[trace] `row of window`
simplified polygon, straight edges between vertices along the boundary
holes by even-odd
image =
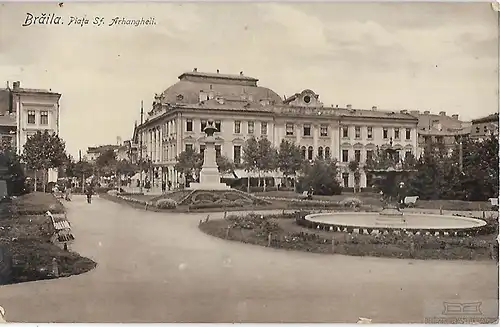
[[[242,121],[234,121],[234,134],[242,134]],[[255,121],[247,121],[247,134],[255,134]],[[268,131],[268,126],[267,122],[260,122],[260,135],[267,135]],[[186,132],[194,132],[194,125],[193,120],[187,118],[186,123]],[[214,122],[217,132],[222,132],[221,128],[222,126],[221,121],[216,121]],[[207,124],[207,120],[201,120],[200,125],[200,132],[203,132]]]
[[[286,136],[294,136],[295,130],[295,125],[292,123],[286,123]],[[312,130],[310,124],[304,124],[302,130],[302,136],[312,136]],[[320,137],[328,137],[329,133],[328,125],[322,124],[320,127]],[[355,139],[361,139],[361,127],[356,125],[354,129],[355,135],[354,134]],[[350,138],[349,131],[349,127],[345,126],[342,129],[342,138]],[[366,127],[367,131],[367,139],[373,139],[373,127]],[[389,139],[390,137],[388,128],[383,128],[382,133],[383,139]],[[394,128],[394,139],[400,139],[401,137],[400,128]],[[411,129],[406,127],[405,132],[405,139],[410,141],[411,137]]]
[[[48,125],[48,111],[39,111],[40,114],[39,119],[39,124],[42,125]],[[36,124],[36,112],[38,111],[33,110],[29,110],[28,112],[27,123],[30,124]]]

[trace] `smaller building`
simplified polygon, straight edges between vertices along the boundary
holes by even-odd
[[[458,114],[454,114],[449,117],[444,110],[435,115],[429,111],[425,111],[422,113],[419,111],[411,111],[410,113],[418,118],[418,150],[417,157],[421,156],[428,142],[433,142],[442,143],[449,151],[453,150],[462,137],[467,137],[471,132],[469,123],[460,120]]]
[[[116,152],[120,147],[119,145],[100,145],[102,146],[88,147],[85,157],[86,161],[91,162],[95,162],[99,156],[107,151],[111,150]]]
[[[495,113],[490,115],[473,120],[472,119],[471,138],[483,138],[491,136],[489,135],[494,135],[498,136],[499,130],[499,113]]]

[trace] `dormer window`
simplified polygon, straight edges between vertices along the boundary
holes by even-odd
[[[179,96],[178,94],[176,98],[177,100],[178,101],[182,101],[184,99],[183,95],[179,94]]]

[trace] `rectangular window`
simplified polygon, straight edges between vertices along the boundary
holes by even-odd
[[[191,119],[187,119],[186,122],[186,131],[188,132],[192,132],[193,130],[193,121]]]
[[[207,125],[207,120],[201,120],[200,127],[200,131],[203,132],[204,132],[204,130]]]
[[[394,154],[394,158],[396,162],[399,162],[400,160],[400,155],[399,151],[396,151]]]
[[[383,139],[388,139],[388,130],[387,128],[383,128]]]
[[[193,144],[186,144],[185,146],[185,150],[188,151],[193,151]]]
[[[355,128],[355,137],[356,139],[360,139],[361,137],[361,128],[357,126]]]
[[[372,139],[373,137],[373,127],[367,127],[367,137],[368,139]]]
[[[408,128],[406,130],[406,140],[410,140],[411,138],[411,130],[412,129]]]
[[[400,132],[399,128],[395,128],[394,131],[394,138],[396,139],[400,139]]]
[[[261,122],[261,135],[267,135],[267,122]]]
[[[240,134],[241,132],[241,122],[239,121],[235,121],[234,124],[234,133],[236,134]]]
[[[373,150],[367,150],[366,153],[366,161],[371,161],[373,158]]]
[[[239,145],[235,145],[233,151],[233,160],[235,164],[240,164],[241,162],[241,146]]]
[[[349,173],[342,173],[343,187],[346,187],[347,189],[348,185],[349,177]]]
[[[307,124],[306,123],[303,127],[303,136],[311,136],[311,125]]]
[[[349,156],[348,158],[349,154],[349,151],[347,150],[342,150],[342,162],[348,162]]]
[[[248,134],[254,134],[254,123],[253,121],[249,121],[248,124]]]
[[[40,114],[40,124],[43,125],[48,125],[48,111],[41,111]]]
[[[36,122],[35,114],[36,114],[34,110],[29,110],[28,113],[28,124],[35,124]]]
[[[320,136],[323,137],[327,137],[328,135],[328,125],[320,125]]]
[[[222,150],[221,145],[215,145],[216,155],[216,157],[220,157],[221,156],[221,152]]]
[[[347,126],[343,126],[342,129],[342,136],[343,138],[347,138],[349,137],[348,128]]]
[[[292,123],[286,123],[286,136],[293,136],[294,134],[294,124]]]
[[[359,163],[361,160],[361,151],[359,150],[355,150],[355,161]]]
[[[221,129],[221,121],[215,121],[215,124],[216,132],[220,132],[218,133],[222,132]]]
[[[412,152],[410,151],[406,151],[405,154],[405,160],[406,160],[412,156]]]

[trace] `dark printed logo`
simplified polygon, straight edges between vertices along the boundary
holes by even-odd
[[[444,309],[442,313],[444,315],[459,315],[463,316],[476,315],[482,315],[481,308],[482,302],[472,302],[468,303],[452,302],[443,302]]]

